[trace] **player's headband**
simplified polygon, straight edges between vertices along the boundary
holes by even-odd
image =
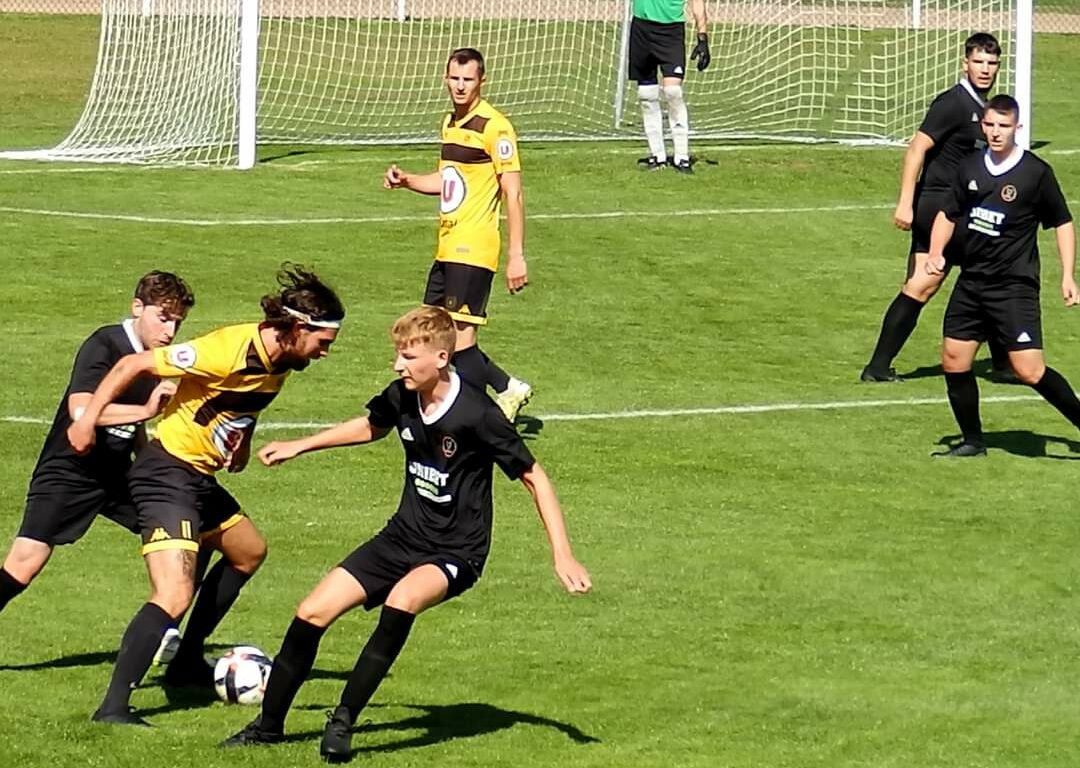
[[[285,305],[281,305],[284,311],[304,324],[313,327],[331,329],[340,329],[342,326],[341,320],[322,320],[313,318],[308,314]]]

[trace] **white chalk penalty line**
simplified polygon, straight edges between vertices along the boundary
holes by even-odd
[[[308,226],[314,225],[431,222],[435,220],[431,214],[415,215],[341,217],[218,219],[180,218],[0,206],[0,213],[45,217],[116,221],[133,223],[202,227]],[[810,213],[861,212],[893,208],[891,204],[867,204],[803,207],[759,207],[674,210],[569,212],[561,213],[528,213],[528,221],[547,220],[587,220],[750,215],[758,214],[777,215]]]
[[[947,399],[940,397],[927,398],[889,399],[821,402],[813,403],[785,403],[738,405],[697,408],[633,410],[593,413],[539,414],[531,417],[544,422],[567,422],[719,415],[757,414],[800,411],[824,411],[931,405],[947,405]],[[259,424],[260,431],[273,430],[322,429],[336,425],[329,422],[268,422]],[[1034,395],[1000,395],[980,398],[982,403],[1005,403],[1039,401],[1041,397]],[[0,416],[0,423],[44,425],[51,424],[51,420],[38,417],[22,416]]]

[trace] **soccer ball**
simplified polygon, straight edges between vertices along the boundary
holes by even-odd
[[[215,663],[214,681],[216,693],[223,702],[236,704],[255,705],[261,704],[273,662],[261,649],[251,646],[239,646],[231,649]]]

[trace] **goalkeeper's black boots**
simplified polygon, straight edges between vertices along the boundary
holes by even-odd
[[[656,171],[663,170],[667,165],[667,161],[662,161],[654,156],[648,156],[650,157],[641,158],[637,161],[642,170],[651,171]]]

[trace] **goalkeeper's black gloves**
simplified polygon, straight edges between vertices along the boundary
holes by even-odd
[[[711,57],[708,42],[708,35],[705,33],[697,33],[697,42],[691,54],[690,58],[697,61],[697,71],[704,71],[709,65],[711,61]]]

